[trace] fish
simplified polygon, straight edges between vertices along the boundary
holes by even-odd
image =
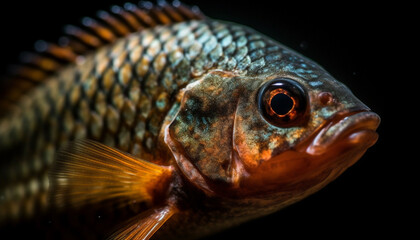
[[[353,95],[351,91],[315,62],[247,27],[206,17],[197,9],[176,1],[172,3],[160,2],[155,5],[148,2],[113,7],[111,12],[100,11],[95,18],[84,18],[81,26],[68,26],[65,30],[66,35],[59,44],[36,42],[38,53],[25,55],[25,63],[1,91],[0,150],[2,154],[0,180],[0,225],[2,230],[12,228],[13,234],[37,234],[46,238],[77,239],[81,238],[142,239],[197,239],[277,211],[320,190],[360,159],[364,152],[376,142],[380,118]]]

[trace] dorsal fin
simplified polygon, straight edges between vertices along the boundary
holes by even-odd
[[[189,7],[176,0],[171,3],[164,1],[160,1],[156,4],[146,1],[141,1],[137,4],[130,3],[126,3],[122,6],[115,6],[111,7],[110,11],[99,11],[95,17],[84,17],[80,26],[69,25],[65,27],[63,36],[59,39],[57,44],[41,41],[35,42],[35,53],[22,53],[22,64],[12,68],[12,70],[8,77],[2,79],[0,89],[0,116],[5,114],[9,108],[13,107],[21,96],[66,65],[75,61],[77,57],[93,51],[98,48],[111,43],[120,38],[134,32],[160,25],[173,23],[196,19],[203,19],[204,16],[197,7]]]

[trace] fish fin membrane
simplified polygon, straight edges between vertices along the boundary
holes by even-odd
[[[90,140],[80,140],[66,144],[58,153],[56,159],[49,173],[50,185],[50,202],[58,208],[70,207],[74,208],[107,202],[117,206],[123,207],[133,203],[137,203],[144,202],[149,205],[164,197],[169,188],[169,184],[172,174],[172,168],[158,165],[140,159],[118,150]]]
[[[132,239],[141,240],[146,240],[153,236],[154,233],[168,220],[178,211],[177,208],[171,205],[168,205],[161,208],[151,209],[136,216],[130,219],[116,228],[118,229],[111,235],[106,239],[111,240],[128,240]]]
[[[20,97],[44,81],[50,76],[67,65],[76,61],[78,57],[88,54],[96,49],[114,42],[118,39],[138,31],[156,26],[192,20],[205,18],[196,6],[190,7],[176,1],[169,3],[165,1],[158,1],[158,5],[147,1],[140,1],[138,4],[126,3],[122,7],[118,6],[112,6],[110,11],[99,11],[95,17],[84,17],[80,26],[69,25],[64,28],[64,36],[60,37],[57,44],[40,40],[35,43],[35,53],[23,53],[21,59],[21,64],[10,68],[10,73],[1,81],[0,92],[0,117],[14,108]]]

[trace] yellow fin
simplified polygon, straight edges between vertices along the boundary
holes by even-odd
[[[153,236],[154,233],[174,214],[179,210],[176,207],[171,205],[155,209],[151,209],[136,216],[129,220],[125,223],[113,234],[107,240],[129,240],[133,239],[138,240],[146,240]]]
[[[171,167],[160,166],[137,158],[121,151],[93,141],[87,140],[80,140],[68,144],[61,149],[57,154],[57,158],[50,172],[51,196],[58,207],[63,207],[69,205],[75,207],[79,207],[85,204],[92,204],[101,202],[107,200],[112,200],[112,203],[117,203],[123,206],[128,204],[133,201],[151,203],[161,194],[167,192],[172,171]]]

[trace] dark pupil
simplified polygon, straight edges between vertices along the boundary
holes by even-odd
[[[293,101],[288,95],[281,93],[279,93],[272,98],[270,105],[272,109],[276,114],[280,115],[284,115],[288,113],[293,107]]]

